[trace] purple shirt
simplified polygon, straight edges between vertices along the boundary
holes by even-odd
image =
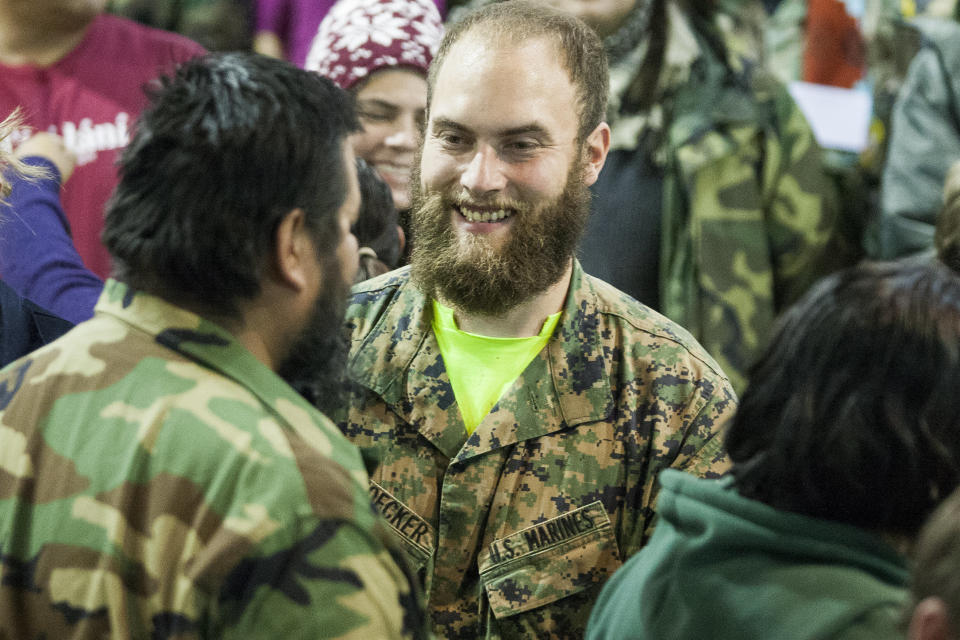
[[[0,119],[21,105],[28,126],[61,134],[67,148],[77,154],[78,162],[72,178],[62,191],[62,204],[70,223],[75,244],[86,265],[103,278],[110,270],[110,256],[100,242],[105,204],[118,179],[115,164],[130,135],[135,119],[148,101],[142,87],[160,73],[170,71],[177,64],[204,52],[203,48],[182,36],[150,28],[116,16],[101,14],[92,21],[82,41],[61,59],[48,67],[0,65]],[[31,135],[25,127],[12,133],[11,140],[14,147]]]
[[[256,32],[269,31],[278,36],[284,46],[284,52],[287,59],[298,66],[303,67],[313,39],[317,33],[320,22],[336,0],[257,0],[256,13]]]
[[[21,296],[73,323],[79,323],[92,317],[94,307],[104,283],[85,267],[68,232],[69,226],[60,202],[60,176],[55,166],[43,158],[34,157],[26,159],[26,164],[43,166],[50,171],[51,177],[33,181],[12,177],[12,189],[7,205],[0,207],[0,277]]]
[[[284,52],[287,60],[302,68],[305,63],[311,44],[318,31],[320,22],[337,0],[256,0],[256,32],[267,31],[278,36],[284,46]],[[441,14],[444,15],[446,0],[434,0]]]

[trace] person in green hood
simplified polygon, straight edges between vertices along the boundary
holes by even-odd
[[[606,585],[589,620],[587,639],[751,639],[902,638],[901,614],[908,580],[906,556],[927,517],[960,483],[960,316],[960,278],[941,264],[871,263],[827,277],[785,315],[771,344],[750,374],[750,383],[726,435],[725,448],[732,462],[731,474],[719,480],[703,480],[670,469],[660,473],[659,520],[649,544],[621,568]]]

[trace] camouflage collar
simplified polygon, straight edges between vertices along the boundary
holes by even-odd
[[[125,284],[109,278],[95,308],[97,316],[112,316],[126,326],[153,336],[156,342],[232,380],[257,397],[266,409],[273,413],[280,423],[288,425],[310,441],[328,450],[332,447],[331,439],[345,440],[329,420],[308,403],[276,374],[233,338],[231,334],[216,324],[154,296],[135,291]],[[358,452],[352,465],[345,464],[361,484],[365,484],[364,467]]]
[[[462,460],[524,440],[540,437],[566,427],[607,418],[613,406],[608,362],[597,330],[599,309],[596,293],[577,262],[559,326],[547,346],[530,365],[514,386],[468,440],[454,405],[455,399],[432,331],[429,300],[409,280],[409,267],[396,272],[375,290],[358,289],[354,301],[366,293],[375,298],[392,290],[390,303],[366,335],[357,336],[349,367],[349,374],[353,381],[372,390],[402,418],[413,425],[447,457]],[[511,411],[498,411],[498,406],[511,404]]]

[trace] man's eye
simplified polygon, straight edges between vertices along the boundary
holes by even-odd
[[[449,148],[458,148],[466,145],[467,141],[465,137],[461,135],[453,133],[439,133],[436,137],[443,146]]]
[[[367,111],[360,111],[358,114],[361,120],[372,122],[388,122],[393,119],[390,114]]]
[[[516,155],[530,155],[542,146],[538,142],[531,140],[518,140],[507,143],[504,147],[504,152]]]

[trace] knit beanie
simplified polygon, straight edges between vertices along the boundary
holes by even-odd
[[[346,91],[381,68],[406,67],[426,74],[443,34],[441,16],[433,0],[339,0],[324,18],[312,43],[304,68],[321,73]]]

